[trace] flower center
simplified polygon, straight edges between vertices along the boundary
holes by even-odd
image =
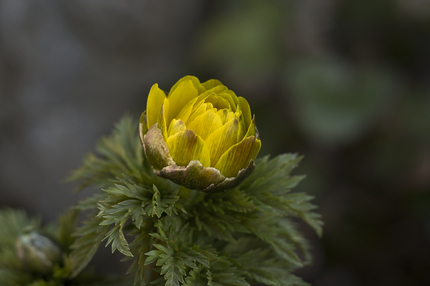
[[[214,103],[210,101],[203,103],[193,111],[188,119],[185,123],[187,129],[192,130],[204,140],[212,133],[217,129],[221,127],[227,122],[232,119],[236,117],[236,114],[230,110],[224,107],[219,109],[219,105],[216,107],[214,107]],[[218,104],[215,102],[215,106]]]

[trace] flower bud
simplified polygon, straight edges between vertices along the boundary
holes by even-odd
[[[167,95],[155,83],[151,88],[147,102],[147,110],[142,115],[140,122],[140,135],[146,156],[156,174],[188,188],[208,192],[214,192],[227,190],[236,186],[254,171],[255,165],[254,161],[261,147],[261,142],[255,124],[255,117],[251,117],[251,112],[248,102],[242,97],[238,97],[230,90],[217,80],[212,80],[202,83],[195,77],[186,76],[175,84]]]
[[[55,264],[61,262],[62,252],[58,245],[48,238],[33,231],[29,233],[19,236],[16,242],[16,249],[17,255],[24,267],[30,271],[36,272],[42,274],[46,274],[50,272],[53,268]]]

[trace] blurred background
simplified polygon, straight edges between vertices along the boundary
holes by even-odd
[[[308,226],[302,226],[313,247],[314,263],[297,273],[315,286],[338,285],[430,285],[430,6],[428,0],[300,0],[173,1],[57,0],[1,0],[0,5],[0,205],[25,209],[31,214],[41,214],[48,222],[91,192],[73,193],[74,184],[61,183],[72,171],[80,166],[84,155],[92,150],[100,137],[109,134],[115,122],[127,112],[138,118],[145,108],[147,95],[152,84],[157,82],[166,91],[181,77],[188,74],[197,76],[201,81],[216,77],[240,96],[247,98],[256,117],[263,144],[260,155],[296,152],[306,156],[295,173],[308,175],[297,189],[313,195],[326,224],[323,238],[319,240]],[[117,269],[107,251],[104,259],[99,258],[99,269]]]

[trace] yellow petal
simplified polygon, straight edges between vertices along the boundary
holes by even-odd
[[[246,167],[251,159],[255,159],[261,147],[261,141],[256,139],[254,135],[250,137],[246,138],[239,143],[229,148],[221,157],[215,166],[224,176],[229,177],[235,177],[240,170]]]
[[[217,96],[217,103],[216,108],[219,109],[225,109],[223,108],[230,110],[231,110],[231,107],[229,101],[220,96]]]
[[[196,106],[198,106],[203,103],[208,96],[216,94],[216,93],[211,90],[210,90],[208,91],[207,91],[199,95],[197,98],[194,108],[194,110]]]
[[[206,98],[204,101],[206,103],[210,103],[215,107],[216,107],[218,102],[218,98],[214,92],[213,94],[211,94],[207,97]]]
[[[223,86],[221,82],[219,80],[213,79],[211,79],[201,84],[206,90],[209,90],[217,86]]]
[[[215,130],[223,126],[223,123],[222,123],[220,118],[215,110],[216,109],[211,109],[209,110],[208,110],[204,113],[196,117],[193,121],[188,124],[187,125],[187,129],[193,130],[193,131],[197,134],[204,140],[206,140],[209,135]]]
[[[234,92],[230,90],[227,90],[222,93],[226,93],[229,94],[234,103],[235,108],[237,108],[238,104],[239,106],[239,102],[238,98]]]
[[[245,98],[241,97],[239,97],[238,100],[239,100],[239,104],[240,110],[241,110],[244,117],[245,123],[247,128],[248,128],[251,122],[251,112],[250,107],[248,103]]]
[[[196,101],[194,104],[193,109],[191,113],[195,113],[194,112],[199,106],[205,102],[206,98],[207,98],[210,96],[214,96],[218,93],[223,91],[227,89],[226,88],[225,86],[217,86],[203,93],[198,96]]]
[[[214,167],[218,160],[225,151],[233,145],[237,143],[238,119],[234,118],[229,121],[223,126],[217,129],[209,135],[205,141],[207,146],[209,150],[211,161],[211,166]]]
[[[191,122],[198,116],[206,112],[208,108],[208,104],[202,102],[195,110],[194,109],[186,122],[185,122],[187,126],[190,122]]]
[[[173,119],[169,127],[168,133],[168,137],[172,136],[177,133],[186,129],[185,123],[181,120]]]
[[[214,107],[218,109],[223,109],[225,108],[230,110],[231,108],[229,101],[225,99],[221,96],[214,94],[210,94],[205,100],[206,103],[210,103],[213,104]]]
[[[230,107],[229,108],[234,112],[236,112],[236,104],[232,97],[230,93],[224,92],[218,95],[228,101]]]
[[[210,167],[210,158],[208,149],[203,139],[198,136],[191,130],[185,130],[179,132],[172,136],[167,139],[167,145],[168,145],[170,154],[172,158],[178,166],[187,166],[191,160],[198,160],[205,167]]]
[[[165,93],[158,86],[158,84],[154,84],[151,88],[151,89],[148,96],[147,103],[147,127],[148,129],[157,122],[161,107],[166,97]]]
[[[171,120],[176,117],[185,105],[190,101],[198,96],[198,90],[194,86],[190,79],[185,80],[175,88],[172,94],[169,94],[169,107],[168,116],[166,119],[168,124],[170,124]]]
[[[185,76],[175,83],[175,85],[171,88],[169,92],[168,97],[170,97],[175,90],[185,81],[191,81],[194,86],[199,92],[199,94],[204,92],[206,89],[203,87],[198,78],[191,76],[187,75],[189,76]]]
[[[223,92],[228,90],[227,87],[226,87],[222,85],[217,85],[219,86],[214,86],[213,88],[209,89],[204,93],[206,93],[210,92],[211,93],[219,94]]]
[[[196,104],[197,98],[195,98],[187,103],[182,109],[176,117],[177,119],[181,119],[183,122],[187,122],[190,115],[191,115],[195,102]]]
[[[212,103],[208,102],[206,104],[205,102],[206,108],[206,110],[210,110],[215,108],[214,107]]]

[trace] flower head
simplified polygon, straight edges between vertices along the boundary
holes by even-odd
[[[142,115],[140,125],[140,134],[146,157],[153,168],[156,174],[188,188],[210,192],[223,191],[234,187],[251,174],[255,167],[254,161],[260,149],[261,145],[255,123],[255,117],[251,117],[251,112],[248,102],[242,97],[238,97],[218,80],[212,80],[202,83],[194,76],[186,76],[178,81],[171,89],[167,96],[156,84],[153,85],[148,96],[147,109]]]

